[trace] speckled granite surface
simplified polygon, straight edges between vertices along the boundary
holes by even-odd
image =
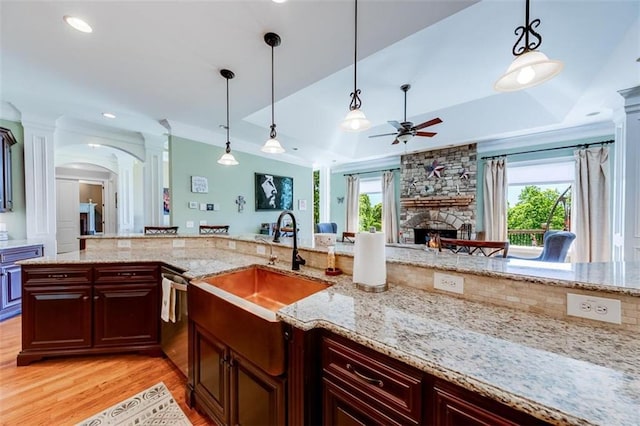
[[[333,282],[333,286],[280,310],[277,315],[284,321],[302,329],[325,328],[400,360],[429,373],[490,397],[552,423],[582,425],[640,425],[640,339],[637,335],[563,321],[511,309],[496,307],[403,287],[392,285],[389,291],[378,294],[365,293],[354,289],[350,276],[326,277],[321,270],[302,267],[301,274]],[[241,255],[233,251],[210,249],[159,250],[102,252],[77,252],[26,261],[25,263],[48,263],[162,261],[184,270],[186,276],[193,277],[226,272],[254,264],[266,264],[264,257]],[[289,274],[287,262],[280,262],[275,268]],[[482,259],[492,264],[494,259]]]

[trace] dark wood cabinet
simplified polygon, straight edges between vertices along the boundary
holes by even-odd
[[[2,166],[0,173],[0,212],[11,211],[13,207],[12,188],[12,171],[11,148],[17,142],[11,130],[1,127],[0,128],[0,163]]]
[[[14,316],[20,314],[21,310],[22,288],[22,280],[21,267],[14,262],[22,260],[39,257],[43,256],[43,249],[42,245],[26,245],[24,246],[17,246],[0,248],[0,321]]]
[[[212,418],[218,419],[224,424],[229,424],[229,376],[228,361],[230,357],[228,347],[197,325],[193,324],[193,348],[195,362],[189,370],[193,377],[193,390],[198,396],[198,401],[202,404],[201,408]]]
[[[512,426],[525,424],[530,425],[542,425],[547,424],[540,420],[470,391],[442,380],[436,380],[432,389],[432,399],[429,403],[433,406],[433,413],[432,424],[444,426]]]
[[[23,284],[22,349],[17,359],[18,365],[26,365],[34,361],[50,356],[139,351],[161,356],[159,337],[160,322],[159,264],[120,264],[99,266],[83,265],[23,265]]]

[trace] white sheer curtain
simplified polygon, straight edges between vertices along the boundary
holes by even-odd
[[[577,262],[609,262],[611,258],[609,211],[610,207],[609,180],[608,181],[609,167],[608,147],[575,150],[574,155],[576,162],[576,170],[574,200],[572,204],[572,229],[576,236],[574,245],[575,255],[571,260]]]
[[[395,176],[393,171],[385,171],[382,176],[382,198],[383,196],[382,212],[383,216],[382,221],[383,230],[385,233],[386,242],[391,243],[398,243],[398,223],[395,190]]]
[[[347,183],[346,208],[346,232],[358,232],[359,224],[359,176],[355,175],[349,175],[346,177]]]
[[[484,231],[486,240],[507,241],[507,180],[506,169],[507,163],[505,158],[488,160],[485,164],[484,169]]]

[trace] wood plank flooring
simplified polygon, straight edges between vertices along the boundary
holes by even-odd
[[[73,425],[161,381],[165,384],[189,419],[195,426],[214,424],[207,418],[185,404],[186,380],[168,359],[131,354],[100,356],[57,358],[46,359],[21,367],[16,367],[16,356],[21,348],[21,316],[0,322],[0,425]]]

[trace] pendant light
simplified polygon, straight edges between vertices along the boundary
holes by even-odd
[[[494,89],[501,92],[506,92],[515,91],[535,86],[549,80],[561,72],[564,66],[562,62],[557,60],[550,60],[544,53],[534,50],[539,47],[542,41],[542,36],[534,30],[541,24],[541,19],[530,20],[529,16],[530,0],[526,0],[526,4],[525,25],[516,27],[515,34],[519,36],[511,51],[516,57],[508,68],[504,75],[498,79],[494,85]],[[533,42],[529,40],[530,34],[534,38]]]
[[[271,100],[271,113],[272,123],[270,127],[270,138],[265,143],[261,149],[264,152],[274,154],[284,153],[285,149],[281,145],[277,138],[276,126],[274,118],[274,47],[281,45],[281,39],[279,35],[275,33],[269,32],[264,35],[264,40],[271,48],[271,91],[272,95]]]
[[[236,160],[231,152],[229,136],[229,79],[235,78],[235,74],[231,71],[227,69],[223,69],[219,72],[226,80],[226,127],[227,139],[225,152],[220,158],[217,162],[223,165],[239,165],[238,161]]]
[[[352,99],[349,108],[350,110],[343,121],[340,126],[345,131],[357,132],[365,130],[371,127],[371,123],[366,117],[363,111],[360,109],[361,105],[361,100],[359,96],[361,92],[357,87],[357,13],[358,9],[357,4],[359,3],[355,0],[355,18],[354,27],[355,31],[354,42],[354,90],[350,95]]]

